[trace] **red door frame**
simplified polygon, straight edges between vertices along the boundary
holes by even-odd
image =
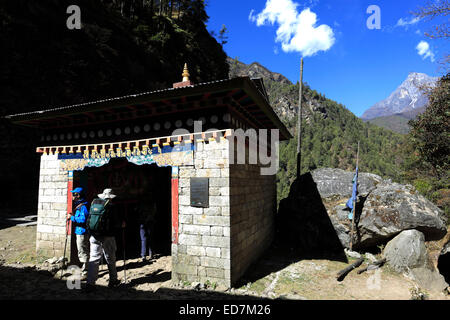
[[[68,213],[72,212],[72,204],[73,198],[72,200],[72,195],[71,191],[73,190],[73,171],[68,171],[68,175],[67,194],[67,213]],[[71,235],[72,233],[72,221],[67,219],[67,216],[66,218],[66,231],[68,235]]]

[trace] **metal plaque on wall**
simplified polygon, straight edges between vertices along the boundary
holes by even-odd
[[[209,208],[209,178],[190,178],[190,205],[193,207],[198,207]]]

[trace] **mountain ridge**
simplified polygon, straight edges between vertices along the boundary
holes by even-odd
[[[408,111],[401,113],[396,113],[392,115],[387,116],[383,116],[370,119],[367,120],[363,119],[366,122],[368,122],[389,130],[402,134],[407,134],[410,130],[409,121],[416,119],[417,116],[425,111],[427,106],[426,105],[419,108]]]
[[[259,76],[263,76],[271,80],[279,82],[286,84],[291,84],[293,83],[280,73],[274,72],[271,71],[258,62],[253,62],[248,65],[244,63],[239,61],[238,59],[234,59],[230,57],[227,57],[227,61],[230,67],[230,74],[233,76],[248,76],[252,77]]]
[[[370,123],[366,123],[355,115],[343,105],[327,98],[322,94],[311,88],[307,83],[303,83],[302,100],[302,120],[301,173],[324,167],[337,168],[350,171],[354,170],[356,163],[356,156],[358,140],[361,148],[359,162],[361,172],[369,172],[400,181],[399,164],[402,158],[397,154],[403,140],[401,135]],[[297,120],[299,83],[283,82],[282,77],[275,77],[267,72],[267,68],[259,68],[257,64],[252,65],[257,67],[251,75],[245,73],[251,67],[234,59],[227,59],[230,64],[230,78],[244,75],[263,78],[268,95],[270,104],[276,113],[295,137],[297,136]],[[280,143],[280,167],[277,176],[277,191],[278,201],[288,196],[291,184],[295,181],[297,166],[297,138]]]
[[[388,97],[383,100],[378,102],[364,112],[361,118],[364,120],[370,120],[376,118],[406,113],[413,110],[419,109],[426,105],[428,101],[426,94],[426,90],[433,87],[436,83],[438,77],[431,77],[423,73],[414,72],[410,72],[407,77]]]

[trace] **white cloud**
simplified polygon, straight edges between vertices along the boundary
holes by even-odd
[[[276,34],[276,42],[281,42],[281,47],[284,52],[299,52],[305,57],[311,56],[320,51],[326,51],[330,49],[335,41],[333,30],[329,26],[324,24],[317,26],[317,15],[308,8],[299,13],[297,9],[298,5],[291,0],[267,0],[264,10],[255,16],[253,9],[250,13],[249,20],[256,23],[257,27],[269,24],[273,25],[277,23],[278,27]]]
[[[416,46],[416,50],[417,50],[419,55],[422,56],[422,59],[425,59],[429,57],[432,62],[436,61],[435,60],[434,54],[431,50],[429,44],[425,41],[420,41],[418,45]]]
[[[250,21],[254,21],[255,18],[254,15],[255,10],[253,9],[252,9],[249,14],[248,20],[249,18]]]
[[[414,17],[416,18],[411,18],[409,21],[406,17],[405,19],[401,18],[398,21],[396,25],[397,28],[398,26],[408,28],[408,26],[413,25],[417,23],[422,19],[418,17]]]

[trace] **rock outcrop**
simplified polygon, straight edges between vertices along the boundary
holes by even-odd
[[[409,269],[424,267],[427,263],[427,249],[425,245],[424,236],[422,232],[415,230],[407,230],[402,232],[386,244],[383,254],[386,259],[387,263],[391,265],[396,272],[405,272],[411,270]]]
[[[348,198],[351,196],[352,188],[352,180],[354,176],[354,172],[345,171],[341,169],[325,168],[321,168],[313,171],[311,173],[318,190],[325,202],[334,198]],[[377,175],[369,173],[359,173],[358,184],[358,191],[360,196],[367,196],[369,192],[375,189],[376,187],[383,179]]]
[[[407,230],[402,232],[390,241],[389,241],[384,249],[383,254],[386,259],[388,264],[396,271],[406,274],[418,283],[421,287],[430,291],[434,291],[441,292],[449,286],[444,277],[444,276],[429,263],[427,249],[425,245],[425,238],[422,232],[415,230]]]
[[[410,271],[409,276],[413,278],[419,285],[421,287],[427,290],[432,291],[441,292],[445,290],[449,285],[444,278],[439,272],[435,270],[431,270],[425,267],[421,267],[419,268],[415,268]]]
[[[425,236],[425,240],[436,240],[442,238],[447,232],[445,223],[442,217],[442,212],[438,207],[421,195],[411,185],[403,185],[386,181],[382,181],[368,196],[363,206],[359,223],[359,228],[361,231],[361,238],[359,242],[363,246],[373,245],[394,236],[403,230],[414,229],[421,231]]]
[[[356,204],[355,225],[355,232],[353,240],[353,249],[363,249],[384,244],[404,230],[414,229],[423,233],[425,240],[436,240],[442,238],[447,232],[442,212],[438,207],[421,195],[411,185],[402,185],[369,173],[359,173],[358,186],[358,199]],[[351,221],[348,216],[350,212],[344,205],[351,196],[352,182],[355,173],[337,169],[324,168],[315,170],[300,177],[300,181],[295,181],[291,187],[289,197],[280,201],[279,219],[288,218],[287,224],[295,221],[302,224],[302,228],[312,224],[319,214],[324,219],[320,208],[325,208],[330,223],[333,227],[336,235],[343,247],[349,247],[350,239]],[[297,232],[298,236],[307,235],[308,231],[303,230],[302,232]],[[315,236],[327,238],[331,236],[324,233]],[[318,201],[317,193],[321,197]],[[308,187],[302,186],[305,182]]]

